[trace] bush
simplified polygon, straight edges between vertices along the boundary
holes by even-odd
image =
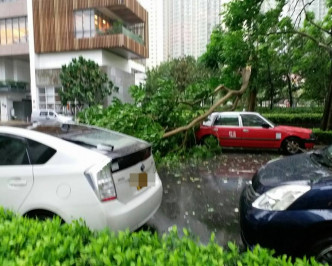
[[[327,145],[331,145],[332,143],[332,131],[325,131],[315,128],[317,129],[313,129],[313,131],[317,138],[317,143],[325,144]]]
[[[257,107],[256,110],[257,112],[262,113],[268,114],[270,113],[274,113],[278,114],[282,113],[291,114],[301,114],[314,113],[318,113],[322,114],[324,111],[324,107],[305,107],[287,108],[282,108],[278,107],[271,109],[267,107]]]
[[[284,113],[264,113],[262,115],[273,122],[273,123],[283,125],[300,126],[310,128],[319,127],[321,122],[322,117],[322,113],[298,113],[294,114]]]
[[[142,231],[132,233],[128,231],[120,232],[116,235],[106,230],[99,232],[92,232],[81,222],[76,221],[70,224],[61,224],[60,219],[39,221],[18,216],[6,210],[0,209],[0,265],[7,265],[319,265],[314,258],[308,259],[297,259],[293,264],[289,256],[273,257],[273,251],[256,246],[253,251],[248,251],[241,253],[236,245],[229,243],[227,251],[215,243],[213,234],[210,241],[207,245],[199,244],[187,230],[183,229],[184,235],[181,239],[175,226],[171,231],[161,237],[154,233]]]

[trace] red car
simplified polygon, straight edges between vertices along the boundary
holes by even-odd
[[[303,149],[313,149],[315,138],[312,130],[304,128],[288,126],[277,126],[259,114],[254,112],[215,112],[210,115],[201,125],[199,130],[196,133],[197,140],[201,143],[204,143],[204,139],[209,136],[213,136],[217,138],[222,147],[260,148],[273,149],[279,149],[288,154],[295,154],[299,152]]]

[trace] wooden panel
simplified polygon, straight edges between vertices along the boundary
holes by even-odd
[[[129,58],[146,58],[148,55],[148,41],[147,12],[135,0],[50,0],[33,0],[34,31],[35,39],[35,49],[36,53],[43,53],[82,50],[97,49],[106,49],[119,51],[119,48],[124,50],[120,54]],[[139,20],[144,20],[145,24],[145,45],[142,45],[122,34],[98,36],[92,38],[76,39],[74,31],[74,9],[96,8],[102,6],[112,7],[112,5],[122,6],[120,10],[126,9],[128,14],[134,13],[142,16]]]

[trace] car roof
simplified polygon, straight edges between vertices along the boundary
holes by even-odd
[[[259,113],[257,112],[241,111],[223,111],[219,112],[213,112],[212,115],[222,114],[226,114],[227,116],[227,114],[232,115],[230,114],[234,115],[247,114],[252,114],[259,115]]]
[[[100,153],[99,153],[70,142],[64,140],[46,133],[40,132],[26,128],[6,126],[0,126],[0,133],[11,135],[24,138],[27,138],[43,144],[63,153],[67,153],[69,150],[71,154],[79,154],[83,156],[90,157],[91,161],[96,161],[106,159],[104,158],[108,158]]]

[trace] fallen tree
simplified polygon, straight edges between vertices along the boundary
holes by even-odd
[[[163,135],[163,139],[177,134],[183,132],[187,131],[194,127],[194,126],[202,121],[218,108],[220,105],[224,104],[231,98],[237,95],[237,99],[235,101],[236,104],[238,102],[238,98],[245,92],[248,87],[251,74],[251,68],[252,67],[248,66],[241,70],[242,80],[242,84],[240,90],[232,90],[228,88],[223,85],[219,85],[215,90],[216,91],[227,91],[226,95],[221,98],[214,104],[203,114],[197,117],[188,124],[186,126],[182,126],[167,132]],[[231,109],[235,109],[234,107]]]

